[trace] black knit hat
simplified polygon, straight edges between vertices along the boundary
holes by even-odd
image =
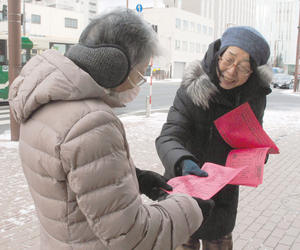
[[[266,64],[269,58],[270,54],[270,49],[268,44],[264,37],[255,29],[249,26],[234,26],[226,29],[221,38],[221,45],[220,49],[224,48],[222,47],[234,46],[238,47],[248,53],[253,59],[257,66],[260,66]]]
[[[116,87],[120,85],[125,81],[129,74],[131,67],[130,59],[126,52],[118,46],[114,45],[105,45],[89,46],[80,44],[76,44],[69,49],[66,55],[69,59],[73,61],[76,65],[86,72],[101,86],[105,88],[112,88]]]

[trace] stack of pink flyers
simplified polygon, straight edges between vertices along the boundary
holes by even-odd
[[[167,193],[186,193],[192,196],[204,199],[209,199],[227,184],[238,185],[243,185],[256,187],[263,182],[263,173],[265,160],[267,154],[279,154],[279,150],[275,144],[265,132],[255,116],[249,104],[248,102],[221,117],[214,122],[219,132],[223,138],[231,147],[235,148],[228,155],[225,167],[214,163],[205,163],[202,168],[210,175],[207,177],[199,177],[191,175],[178,177],[171,179],[168,183],[173,187],[173,191]]]

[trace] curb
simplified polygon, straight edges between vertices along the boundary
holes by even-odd
[[[119,118],[130,116],[136,115],[139,116],[145,115],[146,117],[146,110],[141,110],[139,111],[129,112],[129,113],[118,115]],[[151,110],[150,115],[150,117],[152,113],[168,113],[169,109],[153,109],[155,110]]]

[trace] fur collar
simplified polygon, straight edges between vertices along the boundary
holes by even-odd
[[[185,70],[182,81],[181,86],[185,87],[187,95],[188,95],[196,106],[201,106],[205,109],[209,109],[209,103],[215,99],[215,97],[219,92],[218,88],[213,84],[208,76],[203,69],[199,60],[191,62]],[[259,82],[259,86],[263,88],[269,88],[273,78],[273,74],[271,68],[265,65],[264,65],[257,68],[258,72]]]

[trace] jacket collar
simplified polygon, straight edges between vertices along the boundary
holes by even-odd
[[[217,87],[211,80],[202,67],[201,62],[198,60],[189,64],[184,73],[181,85],[186,88],[186,93],[191,99],[194,104],[198,106],[202,106],[204,109],[208,109],[211,101],[215,101],[219,102],[221,94]],[[266,95],[271,92],[270,83],[272,82],[273,76],[271,68],[265,65],[257,68],[256,76],[249,85],[254,83],[255,87],[251,86],[250,90],[251,94],[255,93],[259,95]],[[250,93],[247,93],[248,96]]]
[[[71,101],[88,99],[92,98],[96,99],[100,99],[111,107],[116,107],[125,106],[116,98],[109,95],[107,91],[96,83],[90,75],[81,69],[69,59],[55,50],[48,50],[39,55],[33,57],[23,68],[20,75],[15,80],[10,88],[9,99],[10,105],[12,108],[13,114],[17,122],[23,122],[37,109],[41,106],[53,101]]]

